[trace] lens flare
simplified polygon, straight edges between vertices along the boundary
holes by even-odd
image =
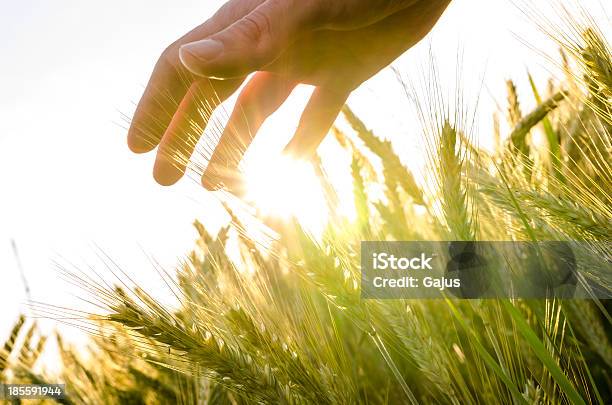
[[[288,157],[280,157],[273,160],[268,157],[252,161],[245,168],[245,200],[250,202],[265,216],[273,217],[286,220],[296,218],[303,228],[314,235],[321,235],[327,222],[328,211],[323,192],[312,165],[307,162],[293,159]]]

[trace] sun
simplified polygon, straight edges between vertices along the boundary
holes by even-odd
[[[261,215],[286,220],[294,218],[308,231],[315,235],[321,235],[325,227],[329,213],[321,185],[311,163],[303,160],[298,160],[285,156],[274,158],[268,156],[250,161],[244,171],[245,192],[244,199],[252,204],[257,208]]]

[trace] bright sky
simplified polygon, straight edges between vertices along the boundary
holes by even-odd
[[[0,66],[0,152],[0,268],[2,272],[0,291],[0,337],[20,312],[26,310],[24,291],[9,240],[16,241],[34,300],[75,307],[80,304],[71,295],[79,292],[58,278],[52,261],[62,258],[78,264],[94,263],[97,245],[145,286],[155,286],[156,277],[145,254],[149,254],[169,269],[191,246],[196,235],[190,223],[196,218],[217,227],[224,219],[216,199],[188,179],[169,189],[156,185],[151,176],[154,155],[134,156],[126,148],[121,113],[131,114],[156,59],[166,45],[210,15],[223,1],[184,0],[171,2],[156,0],[85,2],[78,0],[26,0],[4,3],[0,17],[0,50],[3,62]],[[503,103],[504,79],[513,77],[520,85],[527,105],[530,99],[525,74],[528,65],[542,84],[548,76],[546,61],[517,40],[512,33],[529,40],[533,47],[555,55],[555,47],[536,34],[507,0],[454,0],[429,40],[407,53],[396,63],[399,70],[413,73],[427,65],[427,53],[430,43],[442,77],[454,81],[458,49],[463,50],[463,86],[468,101],[485,76],[481,102],[484,133],[493,105],[491,94]],[[409,104],[389,69],[362,86],[348,102],[380,134],[391,137],[406,161],[420,161],[414,127],[406,113]],[[293,132],[309,91],[302,87],[264,128],[260,138],[280,144]],[[580,3],[608,24],[612,4],[589,0]]]

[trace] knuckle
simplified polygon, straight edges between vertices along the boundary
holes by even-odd
[[[272,24],[268,15],[262,12],[256,10],[248,15],[242,18],[242,22],[239,26],[243,34],[248,38],[254,40],[258,40],[262,38],[271,34]]]
[[[178,59],[178,51],[179,47],[178,43],[173,43],[165,48],[162,52],[157,62],[157,66],[162,67],[175,67],[177,63]]]
[[[310,2],[305,2],[307,4],[299,3],[306,8],[306,14],[314,21],[319,21],[322,25],[329,20],[332,12],[332,4],[335,2],[319,1],[314,1]]]
[[[271,8],[275,9],[285,16],[295,21],[294,29],[313,29],[325,25],[333,8],[334,1],[324,0],[269,0],[266,4]]]
[[[210,20],[210,21],[222,23],[232,22],[237,20],[242,17],[242,8],[237,6],[236,2],[229,1],[224,4],[218,9]]]
[[[235,7],[235,4],[231,2],[227,2],[222,5],[215,13],[212,18],[214,20],[228,20],[236,17],[236,11],[237,7]]]

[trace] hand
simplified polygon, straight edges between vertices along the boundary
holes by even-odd
[[[203,185],[209,189],[230,183],[245,152],[261,125],[287,98],[298,83],[314,85],[315,89],[303,113],[295,134],[286,148],[286,152],[299,157],[307,157],[313,154],[331,126],[352,90],[386,66],[426,36],[451,0],[230,0],[210,19],[170,45],[161,55],[134,115],[128,134],[128,146],[136,153],[148,152],[158,146],[153,176],[161,185],[172,185],[182,177],[196,145],[215,108],[237,90],[250,73],[256,72],[246,84],[240,94],[226,127],[202,177]]]

